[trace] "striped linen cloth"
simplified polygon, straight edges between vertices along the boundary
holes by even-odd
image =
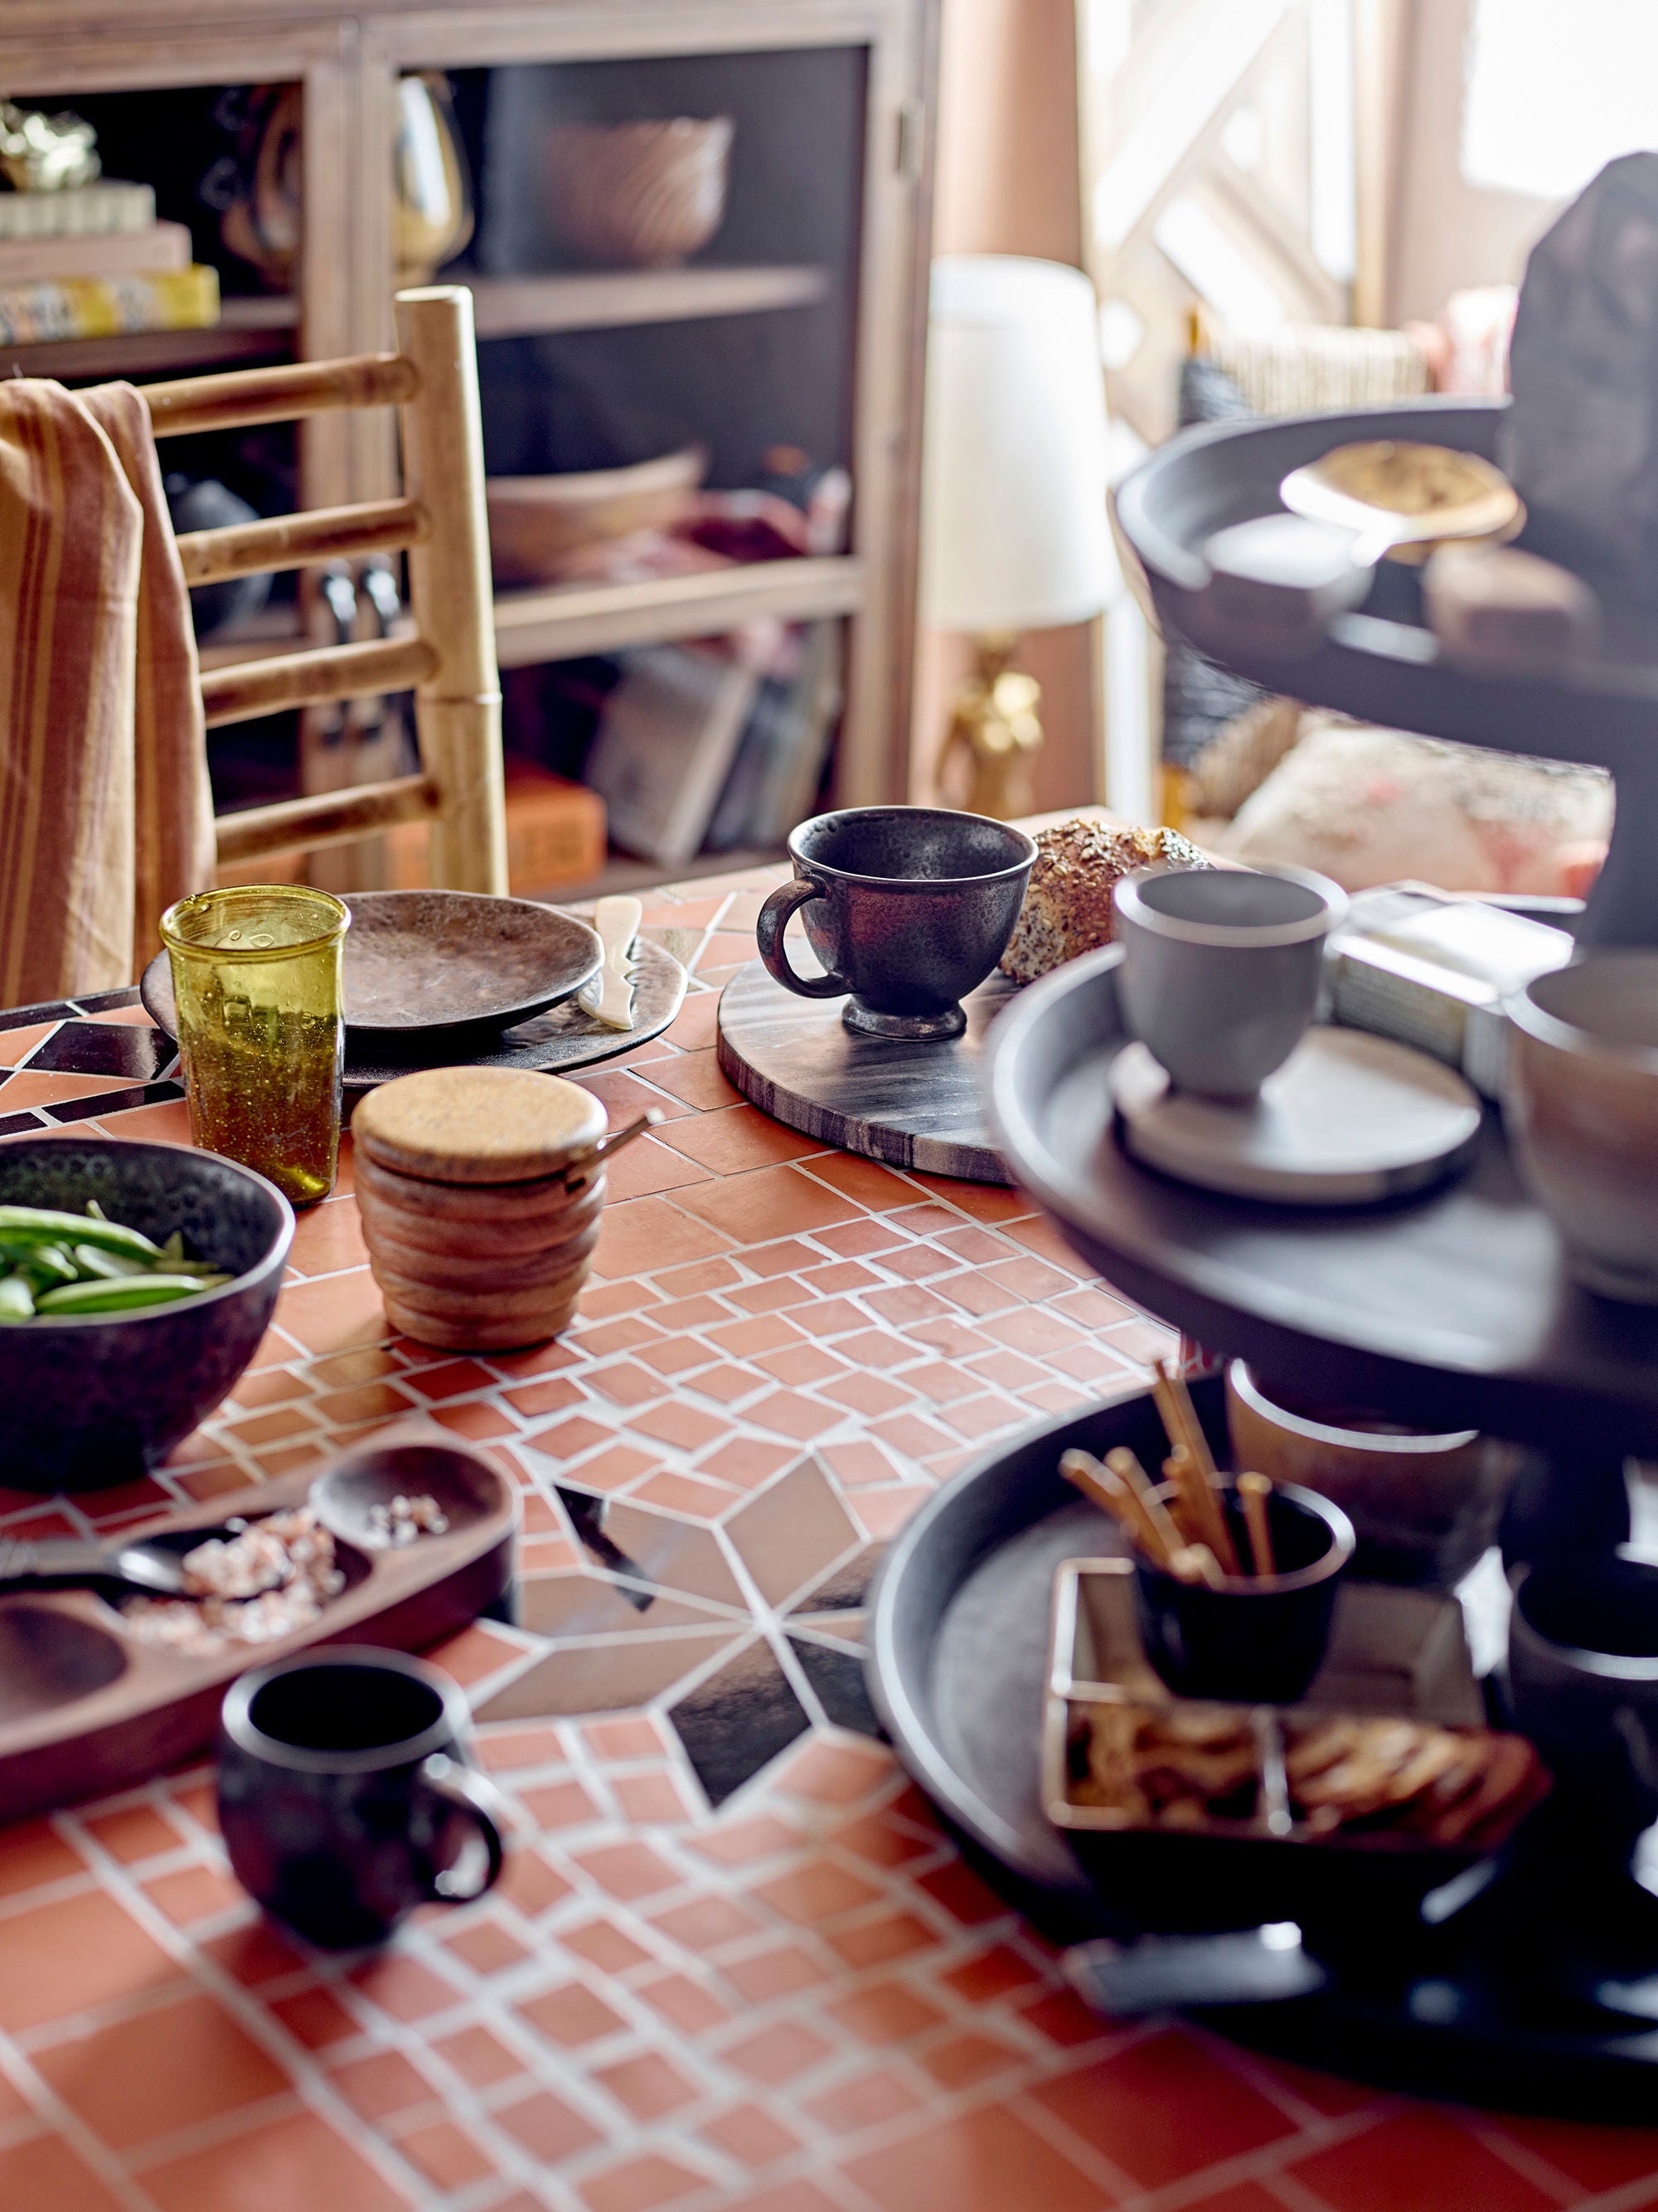
[[[173,899],[213,882],[214,837],[196,653],[186,589],[170,525],[146,405],[132,386],[119,383],[73,393],[52,380],[0,380],[0,1006],[48,1000],[127,984],[157,947],[159,915]]]

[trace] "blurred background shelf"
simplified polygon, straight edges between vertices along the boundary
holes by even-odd
[[[173,371],[193,372],[257,364],[292,357],[300,318],[299,301],[288,295],[230,297],[223,301],[220,322],[208,327],[114,333],[106,337],[67,339],[18,346],[0,346],[0,374],[75,380],[162,375]]]
[[[626,584],[573,585],[498,594],[495,600],[497,653],[503,669],[615,650],[643,644],[720,635],[762,617],[790,622],[854,613],[865,602],[865,564],[855,555],[758,562],[742,568]]]
[[[826,266],[786,265],[699,266],[653,270],[561,273],[514,276],[465,276],[474,297],[477,331],[480,339],[727,317],[817,305],[829,296],[833,274]]]

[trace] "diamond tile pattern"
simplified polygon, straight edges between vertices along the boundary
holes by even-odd
[[[616,1121],[654,1102],[669,1118],[615,1186],[580,1321],[562,1342],[505,1358],[453,1358],[390,1336],[358,1236],[347,1146],[340,1193],[306,1218],[274,1329],[231,1401],[143,1490],[47,1502],[0,1490],[0,1528],[86,1532],[167,1501],[230,1494],[416,1405],[484,1445],[525,1494],[525,1626],[478,1626],[437,1654],[473,1700],[482,1758],[520,1814],[523,1835],[501,1887],[481,1905],[422,1915],[383,1960],[309,1958],[259,1919],[227,1875],[204,1766],[99,1805],[0,1831],[0,2205],[22,2212],[1103,2212],[1108,2206],[1246,2212],[1658,2205],[1658,2131],[1564,2126],[1430,2108],[1270,2063],[1188,2027],[1104,2027],[1063,1985],[1051,1950],[968,1870],[874,1735],[856,1658],[863,1603],[880,1547],[924,1498],[985,1444],[1133,1376],[1169,1336],[1081,1273],[1018,1193],[903,1175],[817,1149],[742,1103],[714,1064],[715,990],[748,949],[766,873],[653,895],[647,921],[692,967],[692,994],[667,1036],[586,1078]],[[117,1135],[189,1141],[170,1058],[126,994],[0,1017],[0,1137],[76,1122]]]

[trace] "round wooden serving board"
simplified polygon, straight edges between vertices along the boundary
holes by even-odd
[[[997,973],[963,1001],[969,1027],[954,1041],[917,1042],[854,1036],[841,1023],[842,1000],[801,999],[774,981],[757,958],[726,985],[719,1007],[718,1057],[720,1069],[743,1094],[772,1117],[822,1141],[900,1168],[994,1184],[1011,1182],[981,1115],[980,1076],[985,1035],[993,1018],[1016,993],[1016,986]]]

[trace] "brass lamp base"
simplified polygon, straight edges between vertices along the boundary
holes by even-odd
[[[1010,665],[1019,640],[1013,633],[987,633],[976,640],[976,665],[958,693],[936,768],[937,784],[944,803],[999,819],[1013,819],[1034,811],[1031,763],[1044,738],[1039,717],[1040,686],[1031,676]]]

